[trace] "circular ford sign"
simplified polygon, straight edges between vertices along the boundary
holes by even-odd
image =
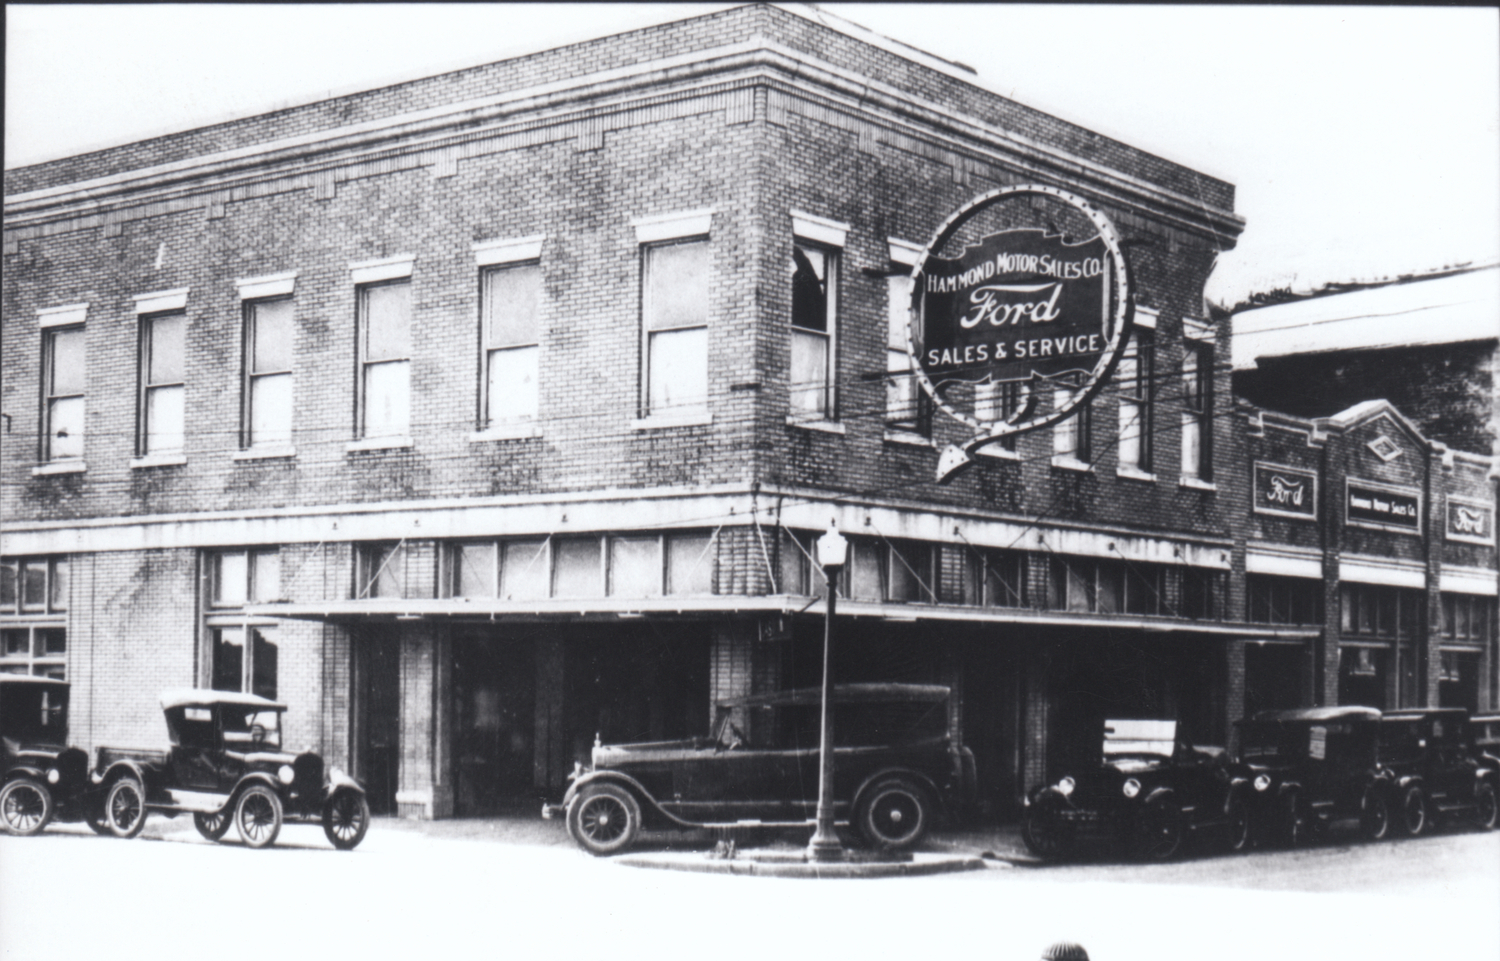
[[[908,346],[918,378],[940,409],[977,431],[966,451],[995,439],[1052,425],[1072,415],[1105,384],[1128,340],[1133,313],[1126,265],[1114,227],[1104,215],[1076,195],[1046,185],[1017,185],[996,189],[969,202],[939,226],[914,272]],[[1009,201],[1029,200],[1048,227],[998,228],[948,256],[947,248],[976,217]],[[1095,230],[1092,237],[1079,241],[1056,227],[1044,212],[1051,203],[1076,212]]]

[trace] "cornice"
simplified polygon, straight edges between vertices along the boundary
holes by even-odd
[[[461,102],[12,195],[4,200],[8,241],[52,233],[66,221],[75,222],[65,229],[82,229],[147,205],[156,208],[149,215],[218,204],[271,191],[254,189],[278,180],[283,190],[313,188],[357,164],[397,162],[396,170],[487,154],[484,142],[551,129],[538,143],[610,129],[607,118],[762,85],[796,102],[820,103],[872,128],[888,142],[905,138],[959,155],[1011,168],[1017,173],[1065,182],[1097,199],[1212,240],[1221,247],[1232,244],[1245,222],[1231,211],[1207,207],[1199,200],[995,126],[763,38]],[[722,108],[722,103],[705,103],[699,112]]]

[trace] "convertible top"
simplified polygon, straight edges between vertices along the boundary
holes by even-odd
[[[1259,712],[1249,719],[1256,722],[1333,722],[1351,720],[1377,720],[1382,716],[1380,711],[1374,708],[1361,706],[1327,706],[1322,707],[1264,711]]]
[[[920,702],[939,702],[948,698],[951,692],[948,686],[900,683],[860,683],[833,686],[831,697],[837,703]],[[821,688],[803,688],[723,699],[717,702],[720,708],[729,708],[820,704],[822,696]]]
[[[267,710],[287,710],[287,705],[252,694],[236,692],[200,689],[174,689],[163,692],[161,696],[161,705],[164,710],[186,706],[201,706],[226,705],[257,708]]]

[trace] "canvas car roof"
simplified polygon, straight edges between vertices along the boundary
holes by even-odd
[[[838,703],[921,702],[939,702],[949,697],[951,689],[946,686],[900,683],[864,683],[856,684],[834,685],[831,698]],[[729,698],[718,701],[718,706],[726,708],[820,704],[822,696],[821,688],[803,688]]]
[[[1259,712],[1248,720],[1259,722],[1330,722],[1348,720],[1378,720],[1381,716],[1381,711],[1370,707],[1348,705],[1265,711]]]
[[[1469,715],[1466,708],[1410,708],[1383,713],[1382,720],[1416,720],[1434,717],[1453,719],[1465,718]]]
[[[259,708],[266,710],[287,710],[287,705],[252,694],[235,692],[199,689],[176,689],[163,692],[161,696],[161,705],[164,710],[186,706],[203,706],[224,705]]]

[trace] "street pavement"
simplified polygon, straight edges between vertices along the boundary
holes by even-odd
[[[1263,961],[1274,959],[1500,959],[1500,833],[1454,832],[1370,845],[1343,836],[1306,850],[1257,852],[1237,857],[1192,853],[1176,864],[1149,865],[1088,861],[1059,866],[1030,866],[1020,856],[1014,828],[937,835],[927,850],[984,854],[986,869],[936,877],[828,880],[719,876],[633,868],[579,852],[560,825],[525,813],[506,818],[425,822],[377,818],[365,842],[354,852],[335,852],[314,825],[287,825],[276,847],[258,851],[199,839],[189,820],[152,817],[138,840],[99,839],[80,826],[61,825],[35,838],[0,837],[0,961],[201,957],[213,961],[296,958],[675,958],[692,954],[720,959],[885,958],[943,955],[1031,961],[1058,939],[1081,942],[1095,961]],[[709,853],[713,839],[651,836],[640,847],[650,851],[673,839],[677,851]],[[797,838],[754,839],[794,849]]]

